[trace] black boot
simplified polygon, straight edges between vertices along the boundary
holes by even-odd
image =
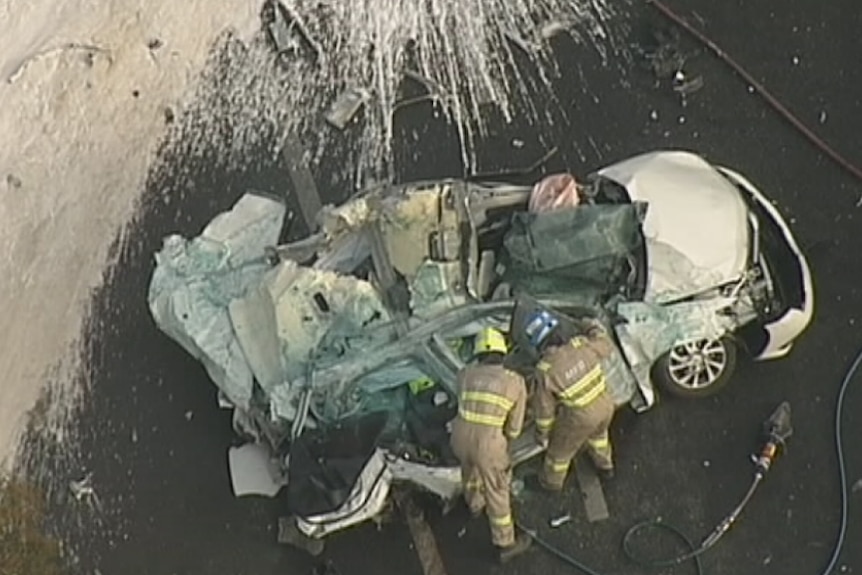
[[[514,544],[506,547],[499,548],[499,560],[501,564],[505,564],[515,557],[527,551],[530,547],[532,543],[532,538],[524,533],[519,533],[516,537]]]

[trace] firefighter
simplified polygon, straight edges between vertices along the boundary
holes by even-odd
[[[495,329],[486,328],[476,336],[474,344],[475,361],[461,370],[458,375],[459,411],[452,425],[451,448],[461,464],[462,484],[465,500],[472,514],[477,517],[484,509],[489,520],[492,542],[498,550],[500,563],[505,563],[530,548],[531,538],[522,532],[516,535],[510,502],[511,468],[507,441],[517,438],[522,430],[527,399],[526,385],[522,376],[503,367],[503,361],[509,350],[504,335]]]
[[[559,324],[559,320],[547,311],[539,311],[527,318],[525,330],[530,342],[541,355],[536,367],[535,417],[537,440],[547,448],[539,479],[542,487],[550,491],[561,491],[572,461],[581,448],[585,447],[596,468],[604,479],[612,479],[614,466],[611,445],[608,431],[615,411],[615,405],[608,391],[601,361],[610,355],[613,344],[601,324],[594,320],[588,320],[583,324],[585,334],[567,338]]]

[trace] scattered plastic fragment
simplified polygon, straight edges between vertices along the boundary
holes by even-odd
[[[549,39],[555,36],[566,32],[568,28],[565,23],[558,21],[551,21],[542,26],[540,30],[540,34],[543,39]]]
[[[71,481],[69,485],[70,491],[77,501],[88,500],[96,497],[95,491],[92,485],[92,473],[87,473],[81,480],[75,481]]]
[[[326,117],[326,121],[342,131],[370,98],[370,94],[365,89],[351,89],[344,93],[334,101]]]
[[[682,70],[678,70],[674,76],[672,83],[673,90],[680,95],[685,96],[693,93],[699,90],[704,86],[704,82],[702,76],[697,76],[693,78],[689,78]]]
[[[820,124],[824,124],[826,122],[827,118],[827,114],[825,110],[824,110],[820,112],[819,118],[819,122]]]
[[[524,147],[524,141],[516,138],[517,139],[513,139],[511,143],[513,147],[519,149]]]
[[[194,411],[189,410],[187,411],[186,411],[184,415],[186,420],[189,421],[191,421],[192,420],[194,415],[193,412]]]
[[[572,519],[571,515],[567,512],[566,514],[550,519],[549,524],[552,528],[558,528],[563,525],[571,521]]]
[[[851,493],[855,493],[858,491],[862,491],[862,478],[861,478],[855,482],[851,488]]]

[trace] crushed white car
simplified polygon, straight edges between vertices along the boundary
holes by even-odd
[[[689,152],[661,151],[638,156],[599,170],[585,179],[574,206],[538,213],[527,210],[532,187],[447,180],[371,189],[320,214],[318,231],[300,242],[277,246],[286,209],[281,200],[250,192],[231,209],[215,218],[197,238],[167,237],[150,284],[149,305],[157,326],[204,364],[225,406],[234,410],[235,430],[266,450],[263,456],[273,484],[258,489],[270,495],[285,484],[299,531],[315,539],[375,516],[385,503],[392,482],[406,481],[452,500],[459,492],[459,469],[449,450],[447,424],[456,413],[455,373],[470,359],[472,337],[485,325],[506,329],[523,310],[543,305],[564,316],[590,315],[603,321],[620,348],[606,363],[609,385],[616,402],[643,412],[656,402],[656,386],[681,396],[698,397],[716,392],[730,379],[741,341],[756,359],[782,356],[812,319],[813,289],[809,267],[781,215],[747,179]],[[540,451],[527,433],[511,447],[516,463]],[[513,368],[527,370],[531,359],[514,329]],[[246,461],[257,449],[231,455],[234,461]]]

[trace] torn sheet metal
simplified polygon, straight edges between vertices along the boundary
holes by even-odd
[[[285,380],[290,381],[306,376],[308,362],[312,359],[325,362],[342,356],[351,349],[359,349],[373,341],[375,333],[373,327],[391,319],[377,291],[369,282],[350,276],[342,276],[332,272],[301,267],[290,261],[281,264],[263,278],[263,285],[270,295],[285,372]]]
[[[332,104],[325,117],[326,121],[338,129],[343,130],[370,99],[371,95],[367,90],[360,88],[354,88],[348,90],[339,96]]]
[[[265,445],[253,443],[248,443],[238,447],[231,447],[228,451],[228,462],[234,496],[239,497],[250,495],[260,495],[273,498],[286,484],[286,479],[280,471],[277,463],[272,460],[270,449]]]
[[[409,286],[411,294],[411,308],[417,316],[429,316],[466,303],[467,299],[462,288],[464,284],[463,280],[462,265],[460,261],[444,262],[425,261],[418,267],[414,280]]]
[[[286,211],[284,204],[276,200],[256,194],[246,194],[228,211],[217,216],[196,239],[188,240],[178,235],[167,236],[162,249],[156,256],[156,268],[150,284],[148,299],[151,312],[159,328],[183,347],[189,353],[203,363],[210,377],[234,405],[247,407],[252,394],[253,374],[235,334],[228,310],[230,303],[245,294],[251,286],[258,284],[269,267],[264,252],[266,247],[277,243]]]
[[[678,303],[672,306],[662,306],[640,302],[626,302],[618,304],[617,313],[626,319],[626,323],[616,326],[616,332],[623,339],[637,343],[632,349],[639,349],[644,357],[629,357],[630,362],[651,364],[659,357],[681,342],[703,339],[718,339],[733,329],[734,323],[730,316],[719,313],[722,309],[729,308],[735,301],[730,298],[716,298],[708,300],[700,300]]]
[[[390,460],[389,465],[394,480],[407,482],[421,487],[445,500],[453,499],[461,493],[461,474],[460,467],[432,467],[398,458]]]
[[[385,451],[377,449],[368,461],[356,481],[346,502],[334,512],[309,517],[297,518],[297,526],[302,533],[312,538],[322,538],[329,534],[363,522],[379,514],[386,503],[392,480],[392,473],[386,461]]]

